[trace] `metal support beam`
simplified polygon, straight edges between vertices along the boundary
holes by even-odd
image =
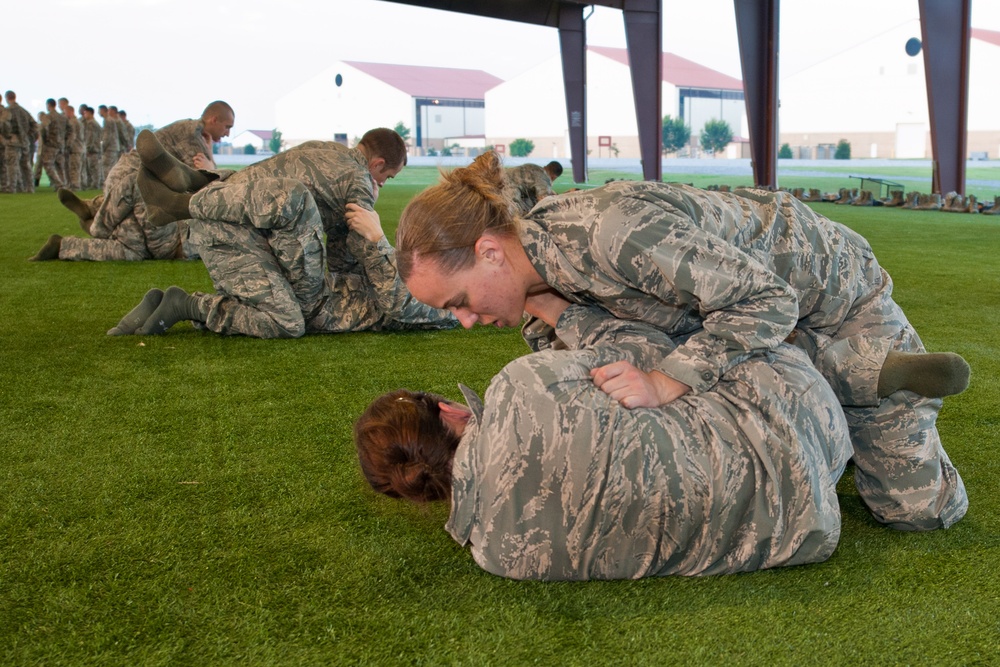
[[[778,62],[779,0],[734,0],[738,37],[749,128],[754,183],[759,187],[777,188],[778,100]]]
[[[930,121],[933,164],[932,191],[941,194],[952,192],[965,193],[965,167],[967,140],[970,35],[971,31],[971,0],[919,0],[919,5]]]
[[[662,180],[662,31],[662,0],[626,0],[623,7],[630,67],[638,130],[638,134],[644,179],[658,181]]]
[[[586,182],[588,178],[587,159],[586,86],[586,32],[583,6],[564,4],[559,7],[559,19],[558,24],[570,143],[570,149],[574,182],[580,183]]]

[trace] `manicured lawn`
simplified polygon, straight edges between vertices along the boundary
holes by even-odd
[[[878,526],[859,503],[850,474],[840,483],[843,529],[840,547],[827,563],[727,577],[554,584],[512,582],[483,573],[443,529],[447,506],[413,507],[371,493],[358,470],[350,432],[354,419],[374,395],[399,386],[431,390],[459,400],[458,381],[482,391],[505,362],[527,351],[516,332],[484,329],[404,334],[347,334],[278,341],[218,337],[181,323],[161,338],[107,337],[104,333],[153,286],[212,290],[199,262],[85,263],[26,262],[51,233],[82,234],[52,193],[0,196],[1,264],[4,276],[0,314],[0,665],[145,665],[518,664],[990,665],[1000,656],[1000,333],[1000,217],[820,205],[816,209],[866,235],[895,281],[895,295],[931,350],[955,350],[970,360],[974,373],[970,390],[946,401],[938,424],[947,449],[969,488],[969,516],[948,531],[905,534]],[[383,190],[378,207],[390,235],[407,199],[434,180],[435,170],[413,168]]]

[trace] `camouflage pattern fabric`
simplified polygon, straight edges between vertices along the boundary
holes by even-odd
[[[402,328],[442,328],[454,326],[456,322],[449,312],[432,310],[410,298],[395,270],[394,252],[385,237],[374,245],[351,231],[344,242],[363,268],[359,274],[328,274],[322,215],[310,189],[295,179],[262,176],[251,181],[233,178],[210,184],[192,196],[190,210],[197,219],[189,222],[191,242],[197,247],[218,293],[212,295],[196,293],[207,313],[205,327],[220,334],[239,334],[263,338],[293,338],[308,333],[325,333]]]
[[[835,486],[851,454],[846,422],[831,390],[801,351],[784,343],[732,367],[711,390],[653,409],[625,409],[593,385],[590,368],[625,359],[642,368],[653,367],[674,348],[667,336],[646,324],[613,319],[598,309],[573,306],[563,314],[556,332],[571,350],[546,350],[515,360],[493,379],[482,403],[463,387],[474,415],[456,451],[453,473],[452,512],[446,528],[461,545],[470,544],[476,563],[492,573],[516,579],[567,580],[639,578],[648,576],[721,574],[824,561],[833,553],[840,535],[840,515]]]
[[[82,125],[76,116],[67,117],[67,179],[72,189],[79,191],[82,187],[82,170],[84,147]]]
[[[66,184],[58,167],[58,162],[63,146],[63,142],[65,122],[62,116],[55,112],[42,115],[40,153],[38,162],[40,166],[35,168],[38,174],[44,169],[53,188],[64,188]]]
[[[213,160],[212,146],[205,139],[203,134],[204,126],[200,119],[182,119],[169,124],[155,131],[155,135],[165,149],[181,161],[190,166],[194,167],[194,156],[199,153],[203,155],[209,160]]]
[[[103,119],[102,134],[102,170],[106,178],[110,173],[112,168],[120,156],[120,150],[119,135],[117,125],[113,119],[108,115]]]
[[[102,129],[99,123],[93,117],[82,120],[82,125],[86,156],[85,160],[86,164],[86,180],[84,184],[87,189],[97,189],[103,187],[104,175],[101,162],[102,144]]]
[[[539,204],[526,219],[521,241],[541,277],[575,303],[599,305],[620,318],[645,321],[671,334],[685,334],[688,338],[656,368],[691,387],[695,395],[710,389],[728,370],[751,354],[774,348],[795,329],[795,344],[803,348],[836,392],[851,425],[859,492],[877,519],[896,528],[922,530],[949,526],[966,514],[968,501],[963,483],[942,446],[934,424],[942,402],[902,391],[880,401],[876,392],[878,376],[888,350],[925,351],[915,331],[891,296],[892,285],[863,236],[817,214],[788,193],[742,190],[735,193],[710,192],[678,184],[619,182],[595,189],[556,196]]]
[[[20,138],[20,176],[19,181],[20,187],[19,191],[26,192],[34,192],[33,173],[33,162],[34,152],[31,147],[38,134],[38,124],[29,112],[15,102],[11,102],[8,106],[11,113],[11,122],[14,130]]]
[[[358,149],[346,149],[339,147],[302,148],[295,147],[249,166],[235,174],[228,180],[232,183],[250,183],[261,178],[289,178],[298,181],[307,187],[317,205],[327,237],[327,266],[330,273],[362,273],[363,269],[346,244],[349,231],[345,216],[347,203],[354,203],[373,211],[376,197],[374,183],[370,175],[364,155]]]
[[[20,171],[20,161],[21,143],[12,113],[5,107],[0,106],[0,191],[7,193],[13,193],[19,191]]]
[[[196,249],[187,242],[187,221],[182,221],[156,227],[147,222],[145,207],[135,181],[142,162],[135,151],[124,154],[115,164],[104,181],[103,201],[97,209],[90,230],[93,239],[78,239],[62,245],[59,259],[98,261],[124,260],[133,261],[156,259],[192,259],[198,257]],[[158,140],[174,156],[192,166],[194,154],[205,151],[206,144],[202,136],[200,121],[181,120],[155,131]],[[224,178],[229,172],[215,172]]]
[[[124,148],[124,152],[130,152],[134,147],[134,142],[136,134],[134,126],[128,120],[121,119],[122,126],[124,131],[124,137],[125,141]]]
[[[537,165],[529,163],[505,169],[505,178],[507,189],[517,208],[519,215],[524,215],[534,207],[538,201],[547,196],[555,194],[552,185],[552,181],[543,168]]]
[[[160,226],[150,225],[146,219],[145,207],[136,184],[136,178],[141,162],[137,153],[133,152],[124,156],[114,165],[104,184],[103,199],[96,211],[90,229],[92,239],[79,238],[67,244],[68,237],[64,239],[59,255],[60,259],[79,261],[134,261],[154,259],[179,259],[188,258],[182,246],[182,238],[187,235],[186,223],[182,221]]]

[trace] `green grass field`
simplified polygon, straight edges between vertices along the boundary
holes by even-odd
[[[180,323],[162,338],[108,337],[104,333],[153,286],[212,289],[200,262],[86,263],[26,262],[51,233],[81,234],[74,218],[49,191],[32,195],[0,195],[0,265],[6,277],[0,305],[0,665],[331,665],[335,664],[602,665],[991,665],[1000,660],[1000,386],[1000,217],[817,205],[817,210],[865,234],[895,281],[897,298],[931,350],[955,350],[968,358],[974,373],[970,390],[946,401],[938,423],[947,450],[964,477],[972,504],[967,517],[948,531],[908,535],[878,526],[861,506],[849,472],[840,484],[843,531],[838,551],[823,564],[723,577],[552,584],[507,581],[482,572],[443,529],[447,506],[414,507],[373,494],[358,470],[351,437],[352,421],[374,395],[402,385],[459,397],[459,380],[481,391],[507,361],[526,352],[517,332],[482,329],[408,334],[358,333],[273,341],[219,337]],[[390,237],[406,200],[434,180],[435,170],[412,168],[383,190],[378,207]]]

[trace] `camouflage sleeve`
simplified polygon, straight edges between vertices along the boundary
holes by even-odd
[[[675,350],[657,369],[667,375],[691,387],[696,394],[710,389],[727,370],[757,351],[773,349],[791,333],[798,319],[798,308],[795,293],[785,281],[730,243],[700,229],[680,214],[672,216],[661,209],[643,209],[637,218],[633,202],[625,201],[605,211],[603,215],[612,233],[603,239],[599,230],[592,246],[602,269],[626,285],[653,297],[698,313],[703,320],[703,328]],[[657,224],[657,217],[671,216],[670,224]]]
[[[376,243],[371,243],[352,230],[347,237],[347,246],[352,255],[359,261],[364,272],[366,280],[370,287],[365,297],[381,314],[387,315],[398,310],[400,300],[406,297],[408,293],[398,276],[394,249],[385,236]]]
[[[76,128],[74,124],[67,119],[66,124],[65,122],[64,139],[65,145],[68,147],[75,141],[76,137]]]

